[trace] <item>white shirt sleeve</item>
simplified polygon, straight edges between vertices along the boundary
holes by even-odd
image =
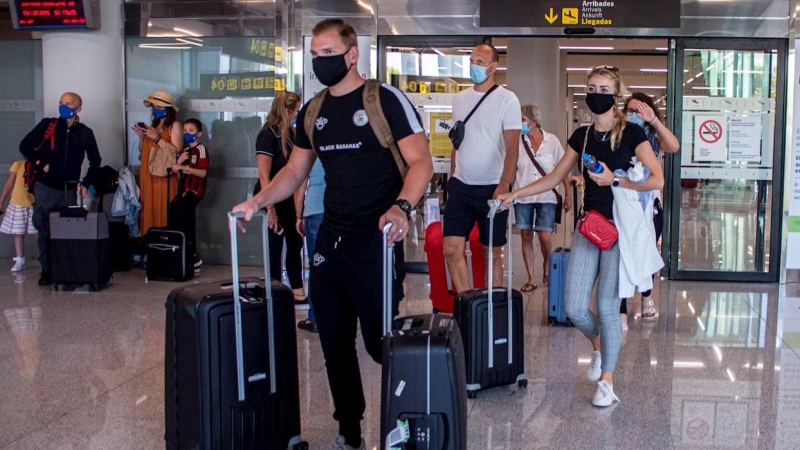
[[[503,130],[521,130],[521,107],[517,96],[509,91],[505,101],[503,103],[503,108],[502,112],[503,116]]]

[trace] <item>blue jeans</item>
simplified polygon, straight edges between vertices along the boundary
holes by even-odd
[[[320,213],[320,214],[311,215],[304,218],[304,225],[307,247],[307,251],[311,258],[313,258],[318,232],[323,219],[324,214]],[[316,317],[314,311],[311,295],[311,291],[309,288],[308,292],[309,306],[308,317],[311,322],[316,322]]]

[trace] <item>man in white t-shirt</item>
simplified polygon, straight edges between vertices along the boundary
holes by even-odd
[[[466,239],[477,221],[485,258],[488,258],[489,232],[488,201],[497,195],[508,193],[513,183],[517,168],[521,123],[519,102],[516,95],[498,85],[484,100],[466,123],[464,138],[458,150],[452,150],[451,177],[447,185],[448,195],[444,224],[444,253],[456,291],[460,292],[469,289],[467,265],[463,254]],[[487,92],[494,86],[499,57],[496,49],[488,44],[478,44],[473,50],[470,57],[470,73],[475,86],[457,94],[453,100],[453,120],[464,120]],[[506,242],[507,211],[496,214],[492,243],[494,247],[502,247]],[[494,252],[493,286],[502,284],[501,252]]]
[[[552,190],[543,193],[518,199],[514,206],[516,222],[516,226],[521,232],[522,252],[528,278],[521,288],[521,292],[529,292],[537,287],[535,279],[533,237],[535,231],[538,236],[542,255],[543,273],[543,282],[546,287],[548,283],[548,260],[551,249],[551,235],[554,229],[556,215],[561,213],[557,208],[557,196]],[[555,135],[541,129],[541,113],[537,105],[527,104],[521,107],[522,137],[519,144],[518,170],[514,189],[519,189],[538,180],[553,170],[566,152]],[[568,212],[572,201],[569,185],[569,176],[563,180],[564,192],[563,209]],[[543,175],[534,164],[534,159],[544,173]]]

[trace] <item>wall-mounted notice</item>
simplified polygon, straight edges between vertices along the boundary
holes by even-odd
[[[724,115],[695,115],[694,120],[694,161],[703,162],[723,162],[727,160],[727,130],[725,130],[726,122]]]
[[[754,116],[731,116],[729,124],[729,157],[731,161],[744,162],[761,162],[762,157],[761,151],[762,118],[759,114]]]
[[[430,134],[429,145],[431,156],[451,157],[453,146],[449,138],[449,132],[453,124],[453,117],[452,112],[430,112]]]

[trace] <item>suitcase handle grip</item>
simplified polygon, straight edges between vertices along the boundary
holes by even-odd
[[[385,336],[391,332],[392,313],[392,309],[393,288],[392,284],[393,280],[393,272],[394,246],[388,246],[388,235],[392,227],[392,223],[387,223],[382,230],[383,258],[382,263],[383,280],[382,285],[383,289],[382,293],[384,318],[383,323],[383,335]]]
[[[235,331],[238,398],[240,402],[245,400],[245,381],[243,350],[242,321],[239,267],[238,254],[238,220],[245,218],[244,212],[228,212],[231,248],[232,284],[234,303]],[[277,391],[276,385],[275,366],[274,331],[274,314],[269,262],[268,235],[268,213],[261,210],[252,216],[262,218],[262,249],[268,322],[268,335],[270,382],[270,389],[273,394]]]

